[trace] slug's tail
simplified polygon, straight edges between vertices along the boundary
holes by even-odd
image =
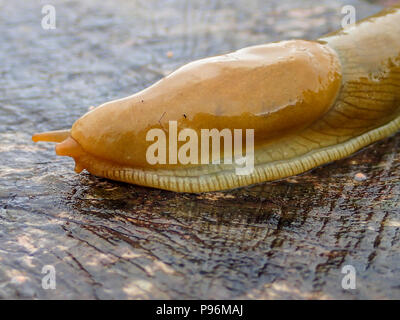
[[[41,141],[52,142],[61,142],[67,139],[70,135],[70,130],[58,130],[56,131],[52,131],[40,133],[37,133],[32,136],[32,140],[35,142]]]

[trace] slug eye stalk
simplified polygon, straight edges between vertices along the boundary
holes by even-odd
[[[32,140],[35,142],[43,141],[48,142],[61,142],[68,138],[70,136],[71,132],[70,130],[59,130],[55,131],[52,131],[40,133],[37,133],[32,136]]]

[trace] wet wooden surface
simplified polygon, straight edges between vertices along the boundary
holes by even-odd
[[[147,86],[181,65],[194,59],[227,52],[249,45],[294,38],[314,38],[339,28],[341,19],[340,9],[345,4],[354,4],[360,18],[379,11],[379,6],[357,1],[282,1],[172,1],[167,4],[163,1],[57,1],[57,30],[43,30],[40,23],[42,3],[0,0],[0,60],[0,298],[136,298],[221,299],[232,298],[259,299],[294,298],[307,299],[400,298],[400,207],[400,159],[399,154],[400,134],[369,147],[351,158],[333,163],[298,177],[231,191],[196,195],[180,194],[128,185],[73,172],[73,160],[56,157],[52,145],[31,143],[30,137],[33,132],[66,128],[92,105],[131,94]],[[341,269],[346,265],[353,265],[357,272],[357,290],[343,290]],[[41,286],[43,265],[54,265],[56,272],[56,290],[45,290]],[[353,177],[361,171],[367,179],[359,182]]]

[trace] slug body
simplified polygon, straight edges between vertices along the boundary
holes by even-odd
[[[346,157],[367,145],[395,133],[400,127],[400,8],[394,7],[348,28],[315,41],[294,40],[245,48],[229,54],[200,60],[187,64],[148,88],[129,97],[106,103],[89,112],[76,121],[70,130],[34,134],[33,140],[59,142],[56,147],[56,154],[75,158],[77,173],[85,169],[95,175],[135,184],[181,192],[202,192],[229,189],[295,175],[332,161]],[[237,163],[202,163],[198,152],[199,163],[182,164],[171,161],[150,164],[146,156],[148,149],[154,142],[147,139],[149,130],[156,129],[165,132],[168,151],[172,132],[169,128],[170,122],[176,122],[178,130],[191,129],[200,137],[203,129],[254,130],[254,170],[246,175],[236,175]],[[185,139],[176,139],[179,148],[186,143]],[[211,148],[211,158],[215,150]]]

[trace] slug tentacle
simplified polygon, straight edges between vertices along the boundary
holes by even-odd
[[[77,173],[85,169],[95,175],[135,184],[182,192],[200,192],[229,189],[282,178],[301,173],[326,163],[346,157],[372,143],[395,133],[400,127],[400,7],[395,7],[359,23],[355,26],[324,37],[316,41],[294,40],[246,48],[226,55],[199,60],[184,66],[145,90],[126,98],[106,103],[89,112],[75,122],[70,131],[58,131],[34,135],[32,140],[61,142],[56,146],[56,154],[74,157]],[[168,148],[174,133],[168,129],[169,122],[176,122],[178,129],[192,129],[199,138],[204,129],[254,130],[254,171],[246,175],[237,175],[237,163],[207,163],[199,162],[187,164],[172,162],[150,164],[145,153],[153,142],[146,139],[149,130],[156,129],[165,134]],[[187,141],[178,140],[178,148]]]
[[[35,142],[41,141],[52,142],[61,142],[68,138],[70,136],[71,130],[59,130],[55,131],[52,131],[34,134],[31,139]]]

